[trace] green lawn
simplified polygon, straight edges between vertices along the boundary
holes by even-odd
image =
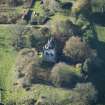
[[[97,26],[96,25],[96,29],[99,41],[105,42],[105,27]]]
[[[35,11],[41,15],[39,16],[43,16],[44,11],[41,4],[40,5],[40,0],[38,1],[36,1],[34,6],[32,10]]]
[[[0,26],[0,88],[2,88],[6,90],[10,90],[12,85],[13,77],[12,73],[14,72],[11,70],[14,62],[15,60],[15,55],[16,53],[13,49],[11,45],[12,34],[11,33],[12,28],[9,28],[9,26],[4,27],[6,26]],[[4,93],[3,96],[5,96]]]

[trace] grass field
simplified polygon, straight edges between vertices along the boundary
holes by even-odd
[[[96,30],[98,37],[99,41],[105,42],[105,27],[100,26],[96,26]]]
[[[43,15],[44,10],[43,9],[41,4],[40,6],[40,1],[36,1],[34,8],[33,6],[33,11],[37,11],[36,12],[40,13],[40,15]]]
[[[11,41],[12,37],[11,34],[12,36],[11,32],[11,28],[8,27],[10,26],[4,27],[6,26],[0,26],[0,88],[3,88],[5,90],[9,90],[11,89],[13,77],[11,69],[12,69],[13,63],[15,60],[15,55],[16,53],[13,49],[11,45]]]

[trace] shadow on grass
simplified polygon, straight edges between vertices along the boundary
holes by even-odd
[[[101,26],[105,26],[105,11],[104,13],[98,12],[96,12],[92,14],[91,17],[91,18],[93,22],[94,23]]]
[[[104,62],[105,62],[105,42],[98,42],[97,45],[97,50],[99,55]]]
[[[105,42],[102,42],[98,40],[98,36],[96,30],[95,25],[105,26],[105,13],[93,13],[88,19],[89,22],[90,20],[91,27],[94,37],[93,41],[90,43],[91,47],[97,50],[98,57],[102,60],[102,63],[100,67],[92,67],[92,72],[91,70],[88,76],[88,79],[85,81],[89,82],[92,82],[96,89],[97,89],[98,93],[98,99],[97,103],[101,104],[105,104],[105,83],[104,85],[105,81]]]
[[[96,47],[99,58],[101,58],[102,62],[101,67],[97,68],[99,67],[94,67],[91,73],[89,74],[88,81],[92,82],[95,87],[98,91],[98,103],[100,103],[104,104],[105,102],[105,83],[104,85],[105,81],[105,42],[96,41],[96,44],[95,42],[94,47]]]
[[[105,64],[102,64],[104,65],[100,68],[93,68],[96,70],[93,70],[93,72],[89,74],[88,81],[92,82],[92,83],[95,87],[98,92],[98,98],[97,102],[99,103],[103,103],[101,104],[105,103],[105,83],[104,85],[105,81],[105,69],[104,71],[105,65],[104,67]]]

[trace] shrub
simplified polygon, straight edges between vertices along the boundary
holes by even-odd
[[[0,16],[0,24],[7,24],[8,22],[8,17],[6,16]]]
[[[9,1],[9,5],[11,6],[15,6],[24,5],[22,4],[27,1],[24,0],[7,0]]]
[[[32,69],[33,65],[32,67],[33,63],[35,67],[36,64],[36,67],[39,63],[38,56],[37,55],[37,51],[34,49],[24,49],[20,51],[18,57],[16,61],[16,63],[14,67],[15,67],[15,71],[17,72],[17,80],[20,80],[20,84],[24,86],[25,87],[31,85],[31,82],[33,81],[31,81],[33,77],[33,67]]]
[[[31,36],[30,34],[31,47],[34,47],[39,50],[42,50],[43,47],[46,43],[49,37],[49,32],[43,33],[42,30],[35,30],[31,32],[32,34]]]
[[[93,34],[92,30],[90,28],[88,31],[87,29],[83,36],[83,39],[87,41],[89,44],[94,45],[95,42],[94,42],[96,39]]]
[[[56,35],[54,36],[61,38],[59,37],[63,38],[67,38],[66,39],[74,35],[81,35],[82,32],[80,28],[72,23],[69,19],[64,20],[62,21],[63,20],[58,20],[55,25],[54,24],[55,29],[52,29],[52,32]]]
[[[82,70],[83,68],[82,72],[83,70],[83,73],[88,74],[92,67],[92,60],[89,58],[87,58],[83,64]]]
[[[81,12],[85,12],[83,11],[87,12],[84,10],[88,10],[90,7],[90,1],[92,0],[76,0],[76,1],[73,6],[72,9],[72,14],[75,15]]]
[[[57,11],[61,8],[60,7],[59,3],[55,0],[50,0],[52,1],[48,0],[45,0],[44,5],[44,9],[47,10],[53,11]]]
[[[12,33],[13,34],[12,43],[13,47],[17,50],[19,50],[26,47],[29,48],[27,47],[31,47],[30,36],[31,33],[30,32],[29,28],[25,28],[24,24],[23,26],[17,25],[18,26],[14,27],[14,29]],[[27,34],[28,34],[28,35],[27,36]]]
[[[25,98],[24,100],[24,98],[20,100],[15,101],[13,100],[9,100],[9,102],[5,105],[35,105],[35,100],[32,98],[29,97]]]
[[[23,26],[25,25],[20,26],[22,25],[17,25],[16,27],[15,25],[13,32],[12,31],[13,36],[12,39],[12,43],[13,47],[17,50],[19,50],[23,48],[29,48],[33,47],[31,48],[35,47],[37,49],[42,49],[43,45],[46,43],[47,39],[49,36],[49,35],[46,31],[46,34],[42,34],[44,33],[40,30],[28,27]]]
[[[53,90],[55,89],[50,87],[50,89],[48,89],[49,91],[46,90],[44,94],[43,92],[39,97],[36,103],[34,104],[37,105],[68,105],[61,101],[65,100],[64,101],[68,99],[69,99],[69,93],[71,92],[67,91],[66,95],[63,91],[62,93],[62,90],[58,89],[59,90]],[[57,89],[57,88],[56,87],[56,89]],[[64,90],[65,90],[65,89],[64,88]],[[46,91],[47,91],[47,92],[46,93]]]
[[[49,72],[50,72],[49,70],[50,66],[49,68],[47,67],[44,68],[42,62],[42,58],[39,58],[38,55],[37,51],[35,49],[31,49],[25,48],[26,49],[22,49],[20,52],[16,61],[16,63],[14,67],[16,72],[16,75],[17,77],[15,82],[14,85],[18,85],[23,87],[26,88],[27,88],[33,84],[38,83],[42,83],[49,82]],[[45,67],[45,64],[44,65]]]
[[[80,37],[74,37],[74,36],[70,38],[66,43],[64,49],[64,54],[71,59],[73,60],[71,61],[78,62],[82,62],[87,58],[89,57],[91,53],[91,49],[90,48],[87,44],[86,42],[82,41]]]
[[[103,62],[99,57],[95,57],[93,58],[87,58],[83,64],[82,69],[83,74],[88,76],[91,75],[92,77],[93,74],[94,72],[95,74],[98,69],[102,69],[102,66]]]
[[[46,27],[42,27],[40,30],[44,37],[45,36],[47,35],[48,37],[50,34],[50,29]]]
[[[97,92],[93,85],[90,83],[78,83],[74,89],[73,88],[69,101],[70,99],[70,105],[92,105],[93,102],[96,102],[97,98]]]
[[[76,82],[80,80],[80,78],[78,74],[78,73],[75,72],[75,68],[64,63],[60,63],[56,64],[53,68],[51,72],[51,79],[52,83],[56,86],[66,86],[73,87],[73,86]]]

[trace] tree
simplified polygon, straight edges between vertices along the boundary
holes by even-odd
[[[24,87],[25,89],[29,88],[32,84],[45,82],[49,82],[49,75],[50,71],[49,70],[50,68],[48,64],[47,63],[48,67],[44,67],[46,66],[45,63],[42,62],[42,59],[44,58],[39,57],[38,54],[37,50],[33,49],[35,48],[29,49],[30,48],[25,48],[20,51],[18,56],[16,60],[16,64],[15,64],[14,68],[16,72],[16,80],[14,84],[15,85]]]
[[[37,65],[38,67],[39,61],[37,54],[37,51],[34,49],[30,49],[26,48],[24,49],[23,49],[20,51],[16,61],[16,63],[14,67],[17,74],[16,75],[17,77],[15,83],[15,84],[18,84],[18,83],[16,83],[16,81],[20,81],[19,82],[19,86],[20,85],[24,87],[30,86],[32,82],[33,76],[34,78],[34,73],[36,72],[38,72],[34,69]]]
[[[71,22],[69,19],[61,20],[59,18],[55,21],[55,25],[53,22],[51,29],[51,30],[55,36],[56,37],[60,37],[58,38],[62,37],[60,38],[66,38],[66,39],[74,35],[81,35],[82,31],[81,31],[80,27],[79,27]]]
[[[59,3],[55,0],[44,0],[43,4],[44,2],[44,6],[45,10],[56,11],[60,9],[60,7]]]
[[[91,69],[92,65],[92,60],[89,58],[87,58],[83,64],[82,70],[84,74],[88,74]]]
[[[87,44],[86,42],[82,41],[83,40],[79,37],[74,37],[74,36],[70,38],[66,43],[64,49],[64,54],[71,59],[72,59],[73,62],[82,62],[87,58],[89,57],[91,53],[91,49]]]
[[[73,7],[72,8],[72,14],[75,15],[81,12],[82,11],[88,12],[85,10],[89,10],[89,9],[91,5],[91,0],[76,0],[74,3]]]
[[[12,43],[13,47],[15,47],[16,50],[19,50],[25,48],[32,48],[30,47],[40,48],[41,47],[42,48],[45,43],[47,38],[48,38],[48,34],[47,36],[43,35],[41,31],[39,30],[27,27],[26,27],[23,25],[18,25],[14,27],[13,30],[14,31],[11,30],[13,35],[12,39]]]
[[[31,97],[31,95],[29,96],[27,98],[27,96],[21,99],[17,100],[12,100],[14,99],[10,100],[9,101],[9,102],[5,104],[8,105],[35,105],[35,101],[34,98]],[[1,104],[0,103],[0,105],[1,105]]]
[[[8,17],[6,16],[2,16],[1,14],[0,19],[0,24],[3,24],[8,23]]]
[[[70,105],[90,105],[95,102],[96,102],[97,98],[97,92],[93,85],[90,83],[78,83],[74,89],[72,91],[70,98]]]
[[[73,87],[76,82],[80,80],[80,75],[79,77],[78,73],[75,72],[75,68],[64,63],[60,63],[56,64],[53,68],[51,72],[51,78],[50,76],[52,83],[56,86],[62,86]]]
[[[21,25],[14,27],[12,32],[12,29],[11,31],[13,35],[12,42],[13,47],[17,50],[19,50],[26,47],[26,46],[29,47],[30,47],[29,35],[28,37],[24,37],[26,36],[24,35],[26,31],[25,28],[25,26],[19,26]],[[29,31],[29,30],[28,29],[28,31]],[[27,38],[28,38],[28,39],[27,40]],[[26,42],[27,42],[27,43],[26,44]]]
[[[18,0],[9,0],[9,5],[12,6],[16,6],[18,2]]]

